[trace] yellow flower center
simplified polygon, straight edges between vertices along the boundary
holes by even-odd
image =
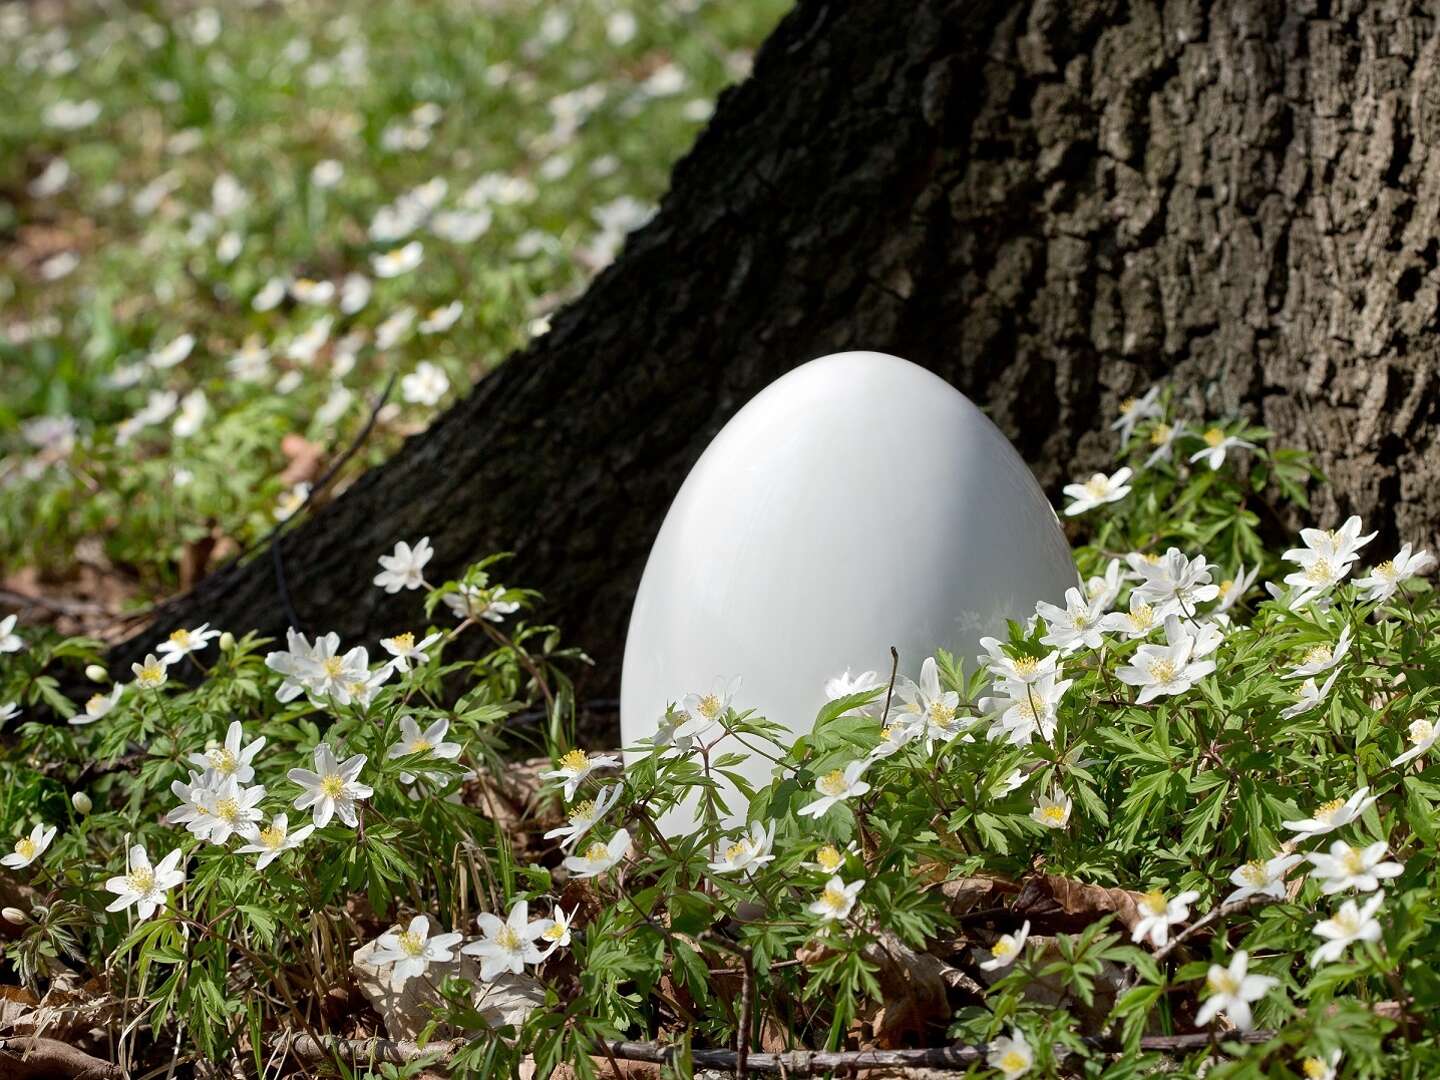
[[[1110,487],[1108,478],[1102,474],[1095,474],[1084,486],[1087,492],[1093,497],[1103,497],[1109,493]]]
[[[587,862],[594,863],[602,863],[608,861],[609,857],[609,852],[607,847],[603,843],[595,842],[587,849],[584,857]]]
[[[992,956],[996,958],[1008,958],[1017,952],[1017,946],[1013,938],[1009,935],[1004,935],[992,947]]]
[[[1334,799],[1323,804],[1318,807],[1314,815],[1315,820],[1322,821],[1327,821],[1337,813],[1344,805],[1344,800],[1340,799]]]
[[[131,891],[142,896],[151,892],[154,888],[156,880],[153,869],[142,867],[133,870],[126,875],[126,882]]]
[[[1247,862],[1241,870],[1241,877],[1249,884],[1254,887],[1259,887],[1268,883],[1268,875],[1264,863],[1259,860],[1252,860]]]
[[[1341,863],[1351,875],[1357,875],[1363,873],[1367,868],[1362,851],[1350,847],[1341,858]]]
[[[1239,991],[1239,981],[1234,978],[1226,968],[1211,972],[1207,977],[1207,983],[1211,991],[1217,994],[1234,995]]]
[[[14,851],[24,859],[28,861],[34,858],[38,850],[38,845],[34,840],[28,837],[23,837],[16,842],[14,846]]]
[[[882,741],[889,741],[894,733],[896,728],[887,725],[881,729],[880,733]]]
[[[826,845],[819,850],[816,855],[816,862],[824,872],[834,872],[843,864],[844,858],[841,852],[832,845]]]
[[[521,936],[507,924],[502,926],[495,936],[495,942],[500,948],[511,951],[518,950],[522,944]]]
[[[1409,726],[1409,739],[1411,743],[1417,745],[1431,739],[1434,732],[1434,726],[1430,721],[1422,719],[1414,722]]]
[[[335,679],[339,677],[343,670],[343,658],[336,656],[332,656],[325,659],[322,664],[322,668],[328,678]]]
[[[271,851],[277,851],[283,847],[286,837],[285,832],[273,825],[261,831],[259,838],[262,845]]]
[[[1151,552],[1153,553],[1147,553],[1142,556],[1145,562],[1151,565],[1158,565],[1161,560],[1160,554]]]
[[[1220,589],[1222,594],[1228,594],[1235,584],[1233,579],[1229,579],[1227,578],[1220,583]]]
[[[1138,403],[1137,399],[1132,396],[1125,399],[1121,402],[1119,407],[1122,414],[1127,415],[1132,412]]]
[[[557,921],[543,931],[542,936],[548,940],[553,941],[557,941],[563,938],[568,927]]]
[[[1154,612],[1153,607],[1147,604],[1140,604],[1128,613],[1128,619],[1134,629],[1147,629],[1154,625]]]
[[[1038,670],[1039,664],[1039,660],[1034,657],[1025,656],[1015,659],[1012,664],[1013,668],[1018,675],[1025,676],[1029,676],[1035,674]]]
[[[1150,441],[1152,445],[1159,446],[1167,442],[1170,438],[1173,430],[1170,425],[1163,423],[1159,423],[1152,431],[1150,435]]]
[[[97,693],[90,698],[86,704],[86,708],[87,712],[94,712],[103,708],[108,700],[105,695]]]
[[[1057,804],[1050,804],[1045,806],[1041,807],[1041,814],[1047,821],[1058,825],[1064,823],[1066,814],[1065,806]]]
[[[583,750],[573,749],[561,757],[560,764],[563,769],[576,773],[584,772],[589,764],[587,755]]]
[[[1319,644],[1309,649],[1305,655],[1305,662],[1312,665],[1317,664],[1327,664],[1331,661],[1333,653],[1331,647],[1325,644]]]
[[[1029,1064],[1024,1055],[1017,1050],[1008,1050],[1000,1059],[999,1068],[1005,1072],[1020,1072],[1028,1069]]]
[[[413,632],[404,632],[390,639],[390,643],[394,646],[397,651],[404,652],[408,652],[413,648],[415,639]]]
[[[1203,435],[1204,440],[1210,447],[1217,447],[1224,441],[1225,433],[1220,429],[1216,427],[1212,427],[1205,431]]]
[[[168,639],[173,643],[184,648],[188,648],[191,641],[191,636],[188,629],[181,628],[171,632]]]
[[[340,774],[331,774],[324,777],[321,782],[320,788],[323,795],[331,799],[339,799],[345,791],[345,780]]]
[[[715,720],[722,708],[722,704],[717,694],[711,693],[701,698],[697,707],[702,716],[709,720]]]
[[[238,766],[238,762],[234,754],[227,747],[221,746],[208,751],[206,757],[217,772],[228,775],[234,772]]]
[[[410,957],[418,957],[424,954],[425,948],[425,941],[417,934],[407,929],[398,935],[398,941],[403,951]]]
[[[238,818],[240,808],[236,800],[229,798],[223,798],[216,803],[212,813],[216,818],[229,824],[234,824]]]
[[[1335,571],[1328,559],[1320,558],[1315,560],[1305,572],[1305,579],[1315,584],[1320,585],[1329,583],[1335,575]]]
[[[296,288],[300,291],[308,291],[313,289],[317,285],[314,280],[306,278],[301,278],[296,281]]]
[[[847,894],[843,891],[832,886],[827,886],[824,890],[821,897],[821,903],[827,908],[838,915],[845,908],[849,901]]]
[[[413,740],[407,748],[407,752],[412,754],[427,753],[433,750],[433,745],[422,736]]]
[[[747,839],[742,838],[728,846],[725,852],[725,857],[726,861],[733,863],[743,858],[751,852],[751,845]]]
[[[592,822],[595,816],[596,805],[593,800],[586,800],[575,805],[570,812],[569,819],[572,825],[587,824]]]
[[[1345,937],[1355,937],[1361,928],[1361,922],[1358,911],[1352,912],[1348,910],[1342,910],[1334,916],[1333,922]]]
[[[1177,673],[1176,665],[1168,659],[1158,659],[1151,662],[1149,669],[1152,678],[1159,683],[1168,683],[1175,680]]]
[[[1397,577],[1398,572],[1393,560],[1386,560],[1375,567],[1373,571],[1374,575],[1388,581],[1392,581]]]
[[[149,687],[157,686],[165,682],[165,673],[162,665],[156,663],[144,665],[137,675],[137,680],[142,686]]]
[[[1138,903],[1152,916],[1162,916],[1166,914],[1168,909],[1168,900],[1160,890],[1156,889],[1145,893]]]
[[[935,700],[929,704],[929,720],[936,726],[946,729],[954,725],[956,709],[947,705],[943,701]]]
[[[1307,1057],[1302,1064],[1302,1071],[1308,1080],[1323,1080],[1329,1071],[1325,1063],[1314,1057]]]
[[[437,307],[428,312],[428,318],[431,320],[439,320],[443,318],[448,314],[445,308],[441,307]]]
[[[821,791],[830,796],[842,796],[849,788],[842,770],[836,769],[822,777],[818,785]]]

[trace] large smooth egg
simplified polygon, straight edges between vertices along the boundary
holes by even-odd
[[[629,627],[622,677],[621,726],[626,748],[652,736],[669,703],[710,690],[718,678],[743,678],[733,704],[785,725],[796,737],[809,731],[825,700],[825,682],[845,670],[875,669],[888,679],[892,644],[899,650],[901,673],[916,679],[923,660],[942,646],[971,663],[982,635],[1004,636],[1007,619],[1025,620],[1040,599],[1059,603],[1078,576],[1054,511],[1018,452],[972,402],[940,378],[904,359],[872,352],[848,352],[808,362],[769,385],[731,419],[693,467],[664,519],[641,581]],[[742,770],[757,785],[768,783],[774,764],[754,754]],[[690,827],[689,815],[676,812],[663,823],[672,832]],[[746,809],[732,793],[733,820],[742,820]],[[732,739],[723,748],[744,751]]]

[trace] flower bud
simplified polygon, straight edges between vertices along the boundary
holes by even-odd
[[[227,652],[233,650],[236,644],[236,640],[232,632],[224,631],[218,640],[219,648],[223,651]]]
[[[87,678],[94,682],[101,683],[108,681],[109,678],[108,673],[102,665],[96,664],[90,664],[85,669],[85,674]]]
[[[25,912],[15,907],[11,907],[7,906],[0,910],[0,916],[6,921],[14,925],[21,926],[26,924],[30,921]]]
[[[89,796],[83,791],[78,791],[73,793],[71,799],[72,805],[76,812],[82,816],[87,815],[93,809],[93,803]]]

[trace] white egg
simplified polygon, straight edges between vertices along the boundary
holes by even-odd
[[[980,636],[1005,636],[1006,619],[1025,620],[1040,600],[1059,602],[1078,577],[1056,515],[1025,463],[1000,431],[966,397],[935,375],[898,357],[851,351],[801,365],[763,390],[728,422],[697,462],[673,502],[652,549],[634,604],[623,665],[621,700],[622,738],[628,749],[653,735],[668,703],[711,690],[717,679],[742,679],[732,704],[784,724],[796,737],[809,731],[826,700],[825,683],[848,668],[890,674],[892,644],[899,652],[901,673],[915,679],[925,658],[944,647],[972,665]],[[768,784],[775,764],[752,753],[741,771],[756,785]],[[690,815],[675,811],[662,822],[671,833],[689,827]],[[732,821],[743,819],[746,809],[731,791]],[[722,749],[745,752],[732,738]]]

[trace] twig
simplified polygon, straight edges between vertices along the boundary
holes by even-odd
[[[741,949],[740,956],[742,967],[742,982],[739,1015],[740,1024],[737,1037],[735,1073],[738,1080],[747,1080],[750,1036],[753,1002],[753,963],[750,949]]]
[[[9,1080],[25,1080],[32,1077],[42,1080],[123,1080],[125,1074],[120,1066],[92,1056],[62,1041],[39,1037],[17,1037],[13,1038],[0,1038],[0,1073]]]
[[[887,690],[881,720],[882,728],[888,721],[888,717],[895,685],[898,674],[898,666],[899,660],[898,651],[892,644],[890,651],[892,658],[892,671]]]
[[[1207,927],[1224,917],[1272,901],[1268,896],[1252,896],[1232,903],[1218,906],[1180,932],[1154,953],[1154,958],[1157,962],[1165,958],[1181,944],[1202,929]]]

